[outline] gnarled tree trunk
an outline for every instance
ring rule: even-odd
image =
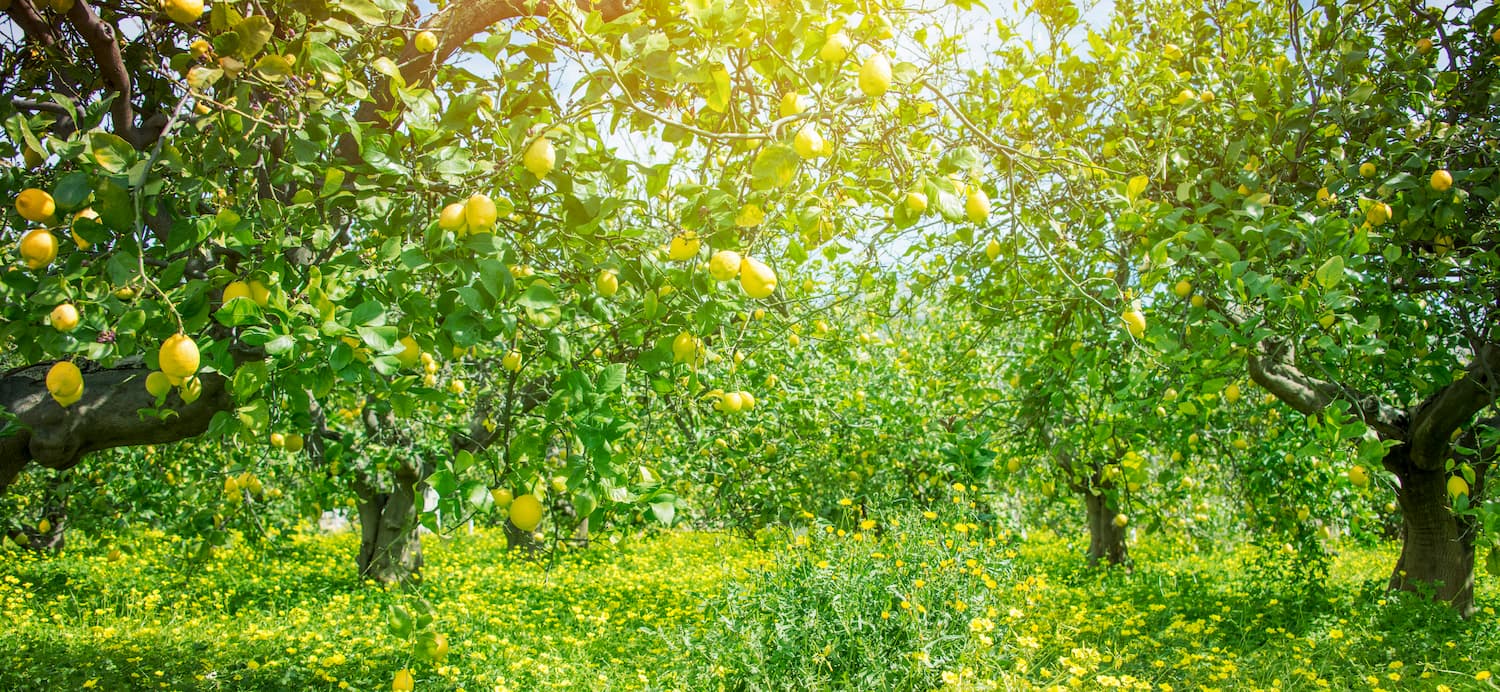
[[[1474,571],[1475,551],[1473,540],[1476,528],[1471,518],[1454,516],[1447,488],[1448,474],[1442,470],[1423,470],[1408,462],[1406,445],[1392,448],[1384,464],[1398,476],[1397,497],[1403,512],[1402,552],[1393,570],[1389,584],[1392,589],[1430,593],[1435,600],[1448,602],[1466,618],[1474,613]]]
[[[357,562],[360,575],[383,583],[402,583],[419,578],[422,564],[421,544],[417,522],[420,478],[428,475],[416,464],[406,460],[394,475],[394,487],[378,488],[371,479],[363,479],[356,485],[361,533],[361,542]]]

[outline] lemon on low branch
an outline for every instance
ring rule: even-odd
[[[755,299],[763,299],[769,297],[774,292],[777,285],[777,278],[773,270],[766,264],[754,258],[744,257],[740,269],[740,276],[741,284],[747,295]]]
[[[196,343],[189,337],[179,332],[165,340],[158,353],[159,367],[169,378],[181,380],[191,376],[198,372],[200,361],[200,354]]]
[[[21,216],[29,221],[41,223],[49,220],[57,210],[53,197],[45,191],[37,188],[28,188],[19,193],[15,200],[15,208]]]
[[[722,250],[713,254],[709,263],[709,273],[717,281],[728,281],[734,279],[740,272],[742,261],[741,256],[736,252],[728,250]]]
[[[76,403],[82,396],[84,389],[84,384],[80,369],[70,361],[58,361],[49,370],[45,379],[46,387],[49,393],[59,405],[66,407]]]

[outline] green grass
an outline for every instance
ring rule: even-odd
[[[865,526],[815,527],[804,537],[768,533],[756,543],[714,534],[665,533],[565,554],[549,567],[505,553],[499,533],[426,540],[427,565],[419,596],[359,583],[353,576],[354,536],[293,536],[219,551],[207,564],[186,561],[181,544],[155,533],[131,539],[118,562],[106,557],[114,542],[76,537],[67,552],[46,559],[11,550],[0,555],[0,642],[10,664],[0,668],[0,689],[388,689],[396,670],[412,669],[419,690],[648,689],[1200,689],[1494,689],[1489,673],[1500,673],[1500,622],[1495,615],[1497,590],[1481,574],[1480,613],[1465,623],[1444,608],[1387,592],[1381,587],[1395,547],[1343,547],[1321,592],[1275,579],[1277,561],[1298,559],[1245,546],[1210,555],[1149,537],[1134,547],[1135,571],[1081,569],[1078,538],[1034,534],[1025,540],[954,514],[873,518]],[[424,599],[436,617],[420,634],[396,637],[388,626],[391,605],[419,614]],[[451,650],[441,662],[415,655],[418,639],[444,634]]]

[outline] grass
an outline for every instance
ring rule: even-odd
[[[550,567],[506,554],[499,532],[426,541],[426,578],[416,594],[362,584],[351,576],[356,537],[296,535],[219,550],[209,562],[188,562],[183,544],[150,532],[128,541],[76,539],[65,553],[44,559],[10,549],[0,555],[0,642],[11,664],[0,668],[2,689],[389,689],[396,670],[411,669],[418,690],[827,689],[1493,689],[1500,669],[1500,622],[1495,615],[1497,590],[1481,576],[1478,616],[1463,622],[1445,608],[1383,591],[1394,547],[1343,547],[1320,590],[1277,581],[1277,562],[1302,559],[1242,546],[1207,555],[1160,537],[1144,537],[1134,546],[1135,571],[1082,569],[1079,538],[1034,533],[1023,540],[950,507],[942,513],[860,517],[798,533],[767,533],[754,542],[713,534],[665,533],[564,554]],[[433,621],[399,637],[390,627],[392,606],[419,616],[430,603]],[[450,649],[440,661],[417,654],[440,633]],[[111,562],[108,551],[121,545],[125,554]]]

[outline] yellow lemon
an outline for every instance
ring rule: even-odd
[[[691,363],[696,360],[700,346],[699,342],[691,333],[683,332],[673,339],[672,348],[675,363]]]
[[[438,38],[432,31],[420,31],[414,38],[413,44],[416,50],[421,53],[431,53],[437,49],[438,45]]]
[[[159,399],[171,391],[171,383],[166,375],[159,371],[152,371],[146,377],[144,383],[146,389],[153,398]]]
[[[541,137],[531,143],[523,155],[523,166],[538,178],[543,178],[554,168],[556,156],[554,145],[545,137]]]
[[[76,213],[70,226],[71,234],[78,248],[86,251],[92,244],[79,234],[77,230],[80,220],[91,220],[98,221],[99,215],[91,208],[86,208]]]
[[[992,238],[988,242],[985,249],[985,255],[992,263],[997,259],[1000,254],[1002,249],[998,241]]]
[[[412,672],[408,669],[403,669],[396,672],[391,685],[392,692],[413,692],[415,688],[414,678]]]
[[[914,214],[919,215],[923,214],[927,210],[929,203],[928,197],[925,193],[918,191],[908,191],[905,196],[905,203],[909,211]]]
[[[251,293],[252,300],[258,305],[263,308],[267,307],[269,302],[270,290],[265,284],[257,280],[251,280],[248,285]]]
[[[1453,183],[1452,175],[1446,170],[1438,170],[1431,175],[1429,183],[1432,189],[1439,192],[1444,192],[1450,189]]]
[[[496,205],[490,197],[481,193],[473,195],[465,202],[464,209],[465,220],[470,229],[477,231],[492,228],[498,217]]]
[[[777,283],[777,278],[771,267],[753,258],[746,257],[742,260],[740,274],[741,284],[747,295],[755,299],[762,299],[770,296],[775,290]]]
[[[866,59],[861,68],[858,79],[858,86],[863,93],[871,97],[880,97],[889,90],[892,80],[892,68],[887,58],[882,53],[874,53]]]
[[[224,287],[222,298],[223,302],[226,303],[238,298],[243,298],[250,299],[252,296],[250,288],[248,284],[242,281],[233,281]]]
[[[53,327],[60,332],[66,333],[75,330],[78,326],[81,318],[75,306],[69,303],[63,303],[56,306],[51,312],[49,317]]]
[[[805,111],[805,103],[801,95],[796,92],[790,92],[783,95],[779,107],[779,114],[781,118],[785,118],[800,114]]]
[[[195,342],[184,334],[179,333],[170,337],[164,342],[159,351],[159,364],[161,371],[171,378],[183,379],[196,374],[199,368],[200,358],[199,350]]]
[[[411,368],[416,366],[421,359],[422,352],[419,345],[412,336],[405,336],[398,341],[402,348],[396,355],[397,360],[403,368]]]
[[[179,389],[179,395],[185,403],[190,404],[194,402],[201,397],[202,391],[202,384],[200,379],[196,376],[191,376],[184,379]]]
[[[1377,173],[1377,169],[1374,163],[1368,161],[1360,164],[1358,171],[1360,176],[1367,178],[1374,177]]]
[[[1384,202],[1376,202],[1371,204],[1366,214],[1366,221],[1372,226],[1380,226],[1385,224],[1391,219],[1392,211],[1390,205]]]
[[[852,44],[850,38],[841,31],[828,36],[820,49],[819,55],[821,59],[827,62],[841,62],[846,59]]]
[[[299,433],[287,433],[284,438],[283,448],[289,452],[296,453],[301,451],[305,445],[305,438]]]
[[[1119,528],[1123,528],[1127,526],[1129,522],[1128,516],[1121,514],[1117,514],[1114,518],[1112,523]]]
[[[37,188],[29,188],[22,191],[15,199],[15,208],[22,217],[33,222],[44,222],[50,219],[56,211],[56,206],[53,197],[45,191]]]
[[[534,495],[529,493],[515,497],[511,503],[509,520],[515,527],[527,532],[533,531],[541,522],[543,510],[540,500]]]
[[[823,152],[825,145],[825,141],[814,123],[805,123],[797,132],[794,137],[793,144],[794,151],[801,157],[805,159],[815,158]]]
[[[1347,478],[1355,487],[1364,487],[1369,484],[1370,478],[1368,471],[1361,465],[1356,465],[1347,470]]]
[[[203,0],[164,0],[163,7],[168,17],[181,24],[190,24],[197,21],[202,15],[204,11]]]
[[[1146,319],[1144,314],[1138,309],[1131,309],[1122,314],[1122,319],[1125,323],[1128,331],[1133,337],[1138,339],[1143,337],[1146,326]]]
[[[455,202],[447,205],[441,210],[438,223],[441,229],[447,231],[458,232],[464,229],[466,221],[466,205],[461,202]]]
[[[969,189],[965,204],[965,212],[968,219],[974,223],[983,223],[988,219],[991,209],[990,201],[986,194],[979,186],[975,185]]]
[[[670,242],[668,252],[669,259],[673,261],[685,261],[697,256],[701,246],[700,241],[695,233],[690,232],[685,234],[674,236]]]
[[[70,361],[59,361],[50,368],[44,380],[49,393],[61,406],[66,407],[77,401],[83,393],[84,385],[81,372],[77,366]]]
[[[723,250],[713,254],[710,260],[708,271],[713,278],[718,281],[728,281],[733,279],[739,274],[742,262],[741,256],[736,252],[728,250]]]
[[[595,281],[595,287],[600,296],[607,298],[611,297],[617,293],[619,289],[619,280],[615,271],[606,269],[600,272]]]
[[[49,231],[45,229],[34,229],[25,234],[20,241],[19,248],[21,256],[27,267],[33,270],[40,270],[45,268],[55,259],[58,252],[58,243],[56,237]]]
[[[522,357],[520,351],[512,350],[502,357],[502,366],[507,370],[513,372],[517,372],[521,369],[522,363]]]
[[[1192,294],[1192,284],[1187,279],[1177,281],[1173,288],[1174,294],[1179,298],[1186,298]]]

